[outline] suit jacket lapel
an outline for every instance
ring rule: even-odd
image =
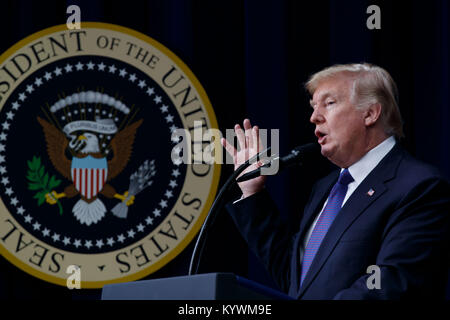
[[[401,148],[397,144],[367,177],[361,183],[346,202],[330,227],[313,261],[300,289],[299,297],[301,297],[325,263],[343,234],[348,229],[355,219],[361,215],[368,207],[386,191],[386,187],[384,182],[393,178],[397,167],[403,153]],[[371,188],[375,192],[371,195],[367,194]],[[305,232],[302,232],[304,237]]]

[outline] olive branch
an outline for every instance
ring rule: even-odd
[[[40,157],[33,156],[32,160],[27,162],[28,165],[27,178],[29,180],[28,187],[29,190],[34,190],[38,191],[33,198],[37,199],[39,207],[44,203],[46,198],[45,195],[50,194],[52,190],[60,185],[61,181],[57,179],[54,175],[50,177],[48,173],[45,172],[45,167],[41,163]],[[58,206],[60,215],[64,212],[61,204],[58,199],[55,199]]]

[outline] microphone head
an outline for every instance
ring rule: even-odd
[[[292,150],[288,156],[284,157],[287,165],[300,163],[303,164],[319,158],[321,149],[320,145],[317,143],[309,143],[304,145],[298,146]]]
[[[320,152],[321,148],[319,144],[317,143],[309,143],[304,145],[298,146],[291,151],[291,153],[297,153],[297,152],[301,154],[313,154],[319,152]]]

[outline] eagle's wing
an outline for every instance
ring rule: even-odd
[[[110,143],[114,156],[108,163],[108,171],[107,180],[109,181],[115,177],[124,169],[128,162],[130,158],[134,141],[137,128],[142,124],[143,120],[141,119],[128,126],[121,131],[117,133]]]
[[[71,180],[71,161],[66,157],[65,152],[68,145],[68,141],[64,134],[54,126],[54,125],[39,117],[37,119],[43,128],[45,136],[47,147],[47,151],[50,159],[55,168],[67,179]]]

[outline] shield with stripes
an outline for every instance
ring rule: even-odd
[[[106,158],[95,158],[90,155],[83,158],[73,157],[71,167],[71,172],[72,180],[76,188],[80,193],[83,196],[87,199],[90,199],[96,196],[102,189],[106,181],[108,169],[107,168],[107,162]]]

